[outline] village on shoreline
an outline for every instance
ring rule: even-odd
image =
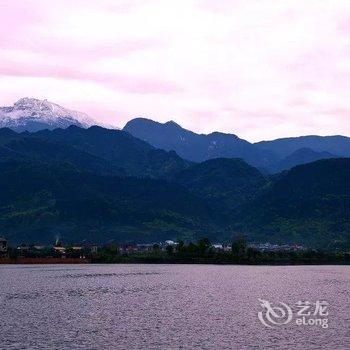
[[[182,241],[167,240],[162,242],[146,243],[138,243],[134,242],[118,243],[111,241],[105,244],[98,244],[85,242],[77,245],[65,245],[58,239],[51,245],[22,244],[15,247],[10,246],[5,238],[0,237],[0,264],[63,264],[86,263],[212,263],[235,264],[319,264],[332,263],[337,264],[350,262],[350,254],[346,252],[328,252],[312,249],[296,244],[291,245],[287,244],[280,245],[267,242],[255,242],[247,243],[243,237],[238,238],[230,244],[218,243],[211,243],[208,238],[203,238],[194,243],[190,242],[186,244]]]

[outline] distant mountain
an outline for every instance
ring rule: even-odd
[[[75,126],[71,126],[65,129],[43,130],[33,133],[25,132],[19,134],[9,129],[0,129],[0,155],[14,157],[18,159],[28,158],[48,162],[67,162],[83,171],[95,172],[102,175],[117,175],[158,178],[165,177],[174,172],[180,171],[189,166],[190,162],[183,160],[174,152],[168,152],[157,149],[145,142],[136,138],[124,131],[107,129],[95,126],[86,129]]]
[[[276,153],[281,159],[288,156],[299,149],[303,148],[307,148],[311,149],[316,152],[327,152],[334,155],[344,157],[350,157],[350,137],[340,136],[300,136],[302,137],[282,138],[271,141],[263,141],[253,144],[262,150],[266,150]]]
[[[276,173],[284,170],[288,170],[298,165],[309,163],[319,160],[323,159],[336,158],[340,158],[328,152],[322,151],[324,152],[318,152],[313,150],[309,148],[302,148],[295,151],[283,159],[279,161],[271,168],[271,172]]]
[[[197,162],[202,162],[210,159],[219,158],[240,158],[251,165],[266,173],[275,173],[292,168],[297,165],[315,161],[319,159],[327,159],[333,157],[350,157],[350,138],[342,136],[332,136],[328,137],[312,136],[308,136],[296,138],[280,139],[272,141],[264,141],[253,144],[234,135],[216,132],[207,135],[195,133],[185,129],[172,121],[163,124],[144,118],[137,118],[130,121],[125,125],[124,130],[158,148],[166,150],[175,150],[182,158]]]
[[[70,110],[53,103],[46,100],[40,100],[33,98],[22,98],[16,102],[12,107],[0,107],[0,128],[6,127],[18,132],[27,131],[31,132],[46,129],[65,128],[71,125],[74,125],[85,128],[96,124],[98,123],[85,114],[80,112]]]
[[[249,165],[240,159],[217,158],[193,165],[186,169],[174,175],[172,180],[185,187],[198,196],[205,199],[209,205],[224,212],[229,212],[233,209],[238,207],[252,199],[258,194],[267,183],[267,179],[255,168]]]
[[[241,208],[236,217],[236,226],[238,222],[244,223],[247,233],[256,239],[259,237],[263,240],[285,242],[300,242],[310,246],[321,246],[331,248],[338,246],[350,248],[350,159],[345,158],[322,160],[295,167],[289,171],[275,178],[269,188],[257,198]]]
[[[218,132],[214,132],[208,135],[200,134],[184,129],[173,121],[162,124],[148,119],[141,118],[137,118],[128,122],[125,126],[123,130],[149,143],[155,147],[169,151],[173,150],[183,158],[196,162],[200,162],[215,158],[241,158],[250,164],[257,167],[267,168],[275,159],[273,152],[261,150],[250,143],[232,134],[227,134]]]
[[[185,129],[172,121],[163,124],[144,118],[137,118],[129,121],[123,129],[135,137],[145,141],[156,148],[168,151],[174,151],[184,159],[195,162],[200,162],[217,158],[240,158],[265,173],[273,173],[290,168],[295,165],[301,164],[321,158],[329,158],[329,154],[339,157],[350,157],[350,138],[342,136],[331,136],[327,137],[313,136],[279,139],[272,141],[264,141],[253,144],[233,134],[214,132],[207,135],[195,133]],[[49,101],[32,98],[22,98],[10,107],[0,107],[0,128],[9,128],[18,132],[28,131],[33,132],[47,129],[52,130],[58,128],[65,129],[71,126],[77,126],[81,128],[88,128],[98,123],[85,114],[67,109]],[[164,153],[153,152],[152,156],[156,157],[155,162],[163,162]],[[307,154],[299,149],[308,149],[316,153],[313,155]],[[146,172],[147,177],[152,170]]]
[[[156,178],[160,177],[164,177],[171,173],[185,169],[191,163],[179,157],[174,151],[168,152],[158,149],[124,131],[108,129],[96,126],[85,129],[74,126],[71,126],[65,129],[57,129],[52,131],[46,130],[39,131],[31,135],[38,138],[69,145],[78,150],[86,152],[92,155],[103,159],[112,165],[124,169],[129,176],[146,177]]]

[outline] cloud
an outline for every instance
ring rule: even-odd
[[[242,137],[254,140],[311,133],[318,134],[350,133],[348,112],[350,97],[350,63],[348,59],[350,52],[350,5],[348,1],[312,0],[306,2],[291,0],[277,2],[273,0],[249,1],[179,0],[175,2],[168,0],[78,0],[74,1],[14,0],[0,0],[0,105],[9,104],[24,95],[42,97],[93,113],[96,119],[122,124],[136,115],[152,117],[161,121],[172,119],[199,132],[218,130],[235,133]]]
[[[182,91],[182,89],[174,83],[156,78],[138,75],[137,76],[118,74],[113,74],[90,71],[78,65],[73,66],[65,65],[58,65],[54,62],[50,63],[46,62],[45,57],[40,57],[41,64],[26,61],[13,65],[13,61],[4,61],[0,62],[0,76],[30,77],[53,78],[63,80],[70,80],[89,81],[109,86],[109,87],[121,92],[127,92],[141,94],[170,94]]]

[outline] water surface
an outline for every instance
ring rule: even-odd
[[[350,291],[350,268],[346,266],[225,266],[203,265],[141,265],[64,265],[0,266],[0,349],[191,349],[341,349],[350,349]],[[325,300],[329,302],[328,329],[317,326],[298,326],[292,322],[286,325],[268,329],[258,320],[257,313],[262,310],[258,298],[276,302],[282,301],[292,306],[299,300]]]

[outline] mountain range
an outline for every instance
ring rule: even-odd
[[[185,129],[173,122],[161,123],[143,118],[137,118],[130,121],[125,125],[124,130],[158,148],[166,150],[175,150],[182,158],[197,162],[201,162],[210,159],[222,157],[227,158],[241,158],[249,164],[260,169],[262,172],[275,173],[292,168],[293,166],[322,159],[341,157],[350,157],[350,138],[343,136],[329,136],[325,137],[315,136],[309,136],[293,138],[279,139],[272,141],[266,141],[255,143],[254,144],[240,138],[236,135],[216,132],[207,135],[203,134],[197,134],[191,131]]]
[[[211,159],[218,158],[242,158],[251,165],[262,168],[269,168],[275,159],[273,152],[267,151],[256,147],[247,141],[242,139],[235,135],[216,132],[207,135],[201,134],[197,134],[191,131],[184,129],[173,121],[162,124],[148,119],[141,118],[137,118],[128,122],[123,129],[134,136],[147,142],[158,148],[166,150],[174,150],[183,158],[195,162],[200,162]]]
[[[200,135],[184,129],[173,122],[162,124],[145,119],[137,119],[128,123],[123,130],[112,130],[97,126],[71,124],[63,127],[18,132],[10,128],[0,128],[0,235],[4,235],[14,243],[50,243],[57,235],[67,242],[77,243],[86,240],[103,243],[109,240],[150,242],[162,239],[178,239],[192,240],[205,236],[217,241],[228,241],[243,234],[251,240],[277,242],[300,243],[311,247],[350,248],[350,160],[347,153],[347,137],[302,137],[299,149],[298,138],[252,144],[233,135],[218,133]]]
[[[345,136],[305,136],[290,138],[283,138],[270,141],[263,141],[255,143],[251,143],[233,134],[214,132],[207,134],[198,134],[184,128],[172,121],[161,123],[146,118],[137,118],[128,122],[123,129],[135,137],[146,142],[155,148],[167,151],[174,151],[182,158],[190,162],[202,162],[210,159],[221,158],[239,158],[263,172],[271,174],[290,169],[294,166],[311,162],[321,159],[341,157],[350,157],[350,138]],[[22,98],[10,107],[0,107],[0,127],[6,127],[18,132],[26,131],[34,132],[46,129],[51,130],[58,128],[64,129],[72,125],[82,128],[87,128],[99,124],[84,113],[70,110],[48,101],[31,98]]]

